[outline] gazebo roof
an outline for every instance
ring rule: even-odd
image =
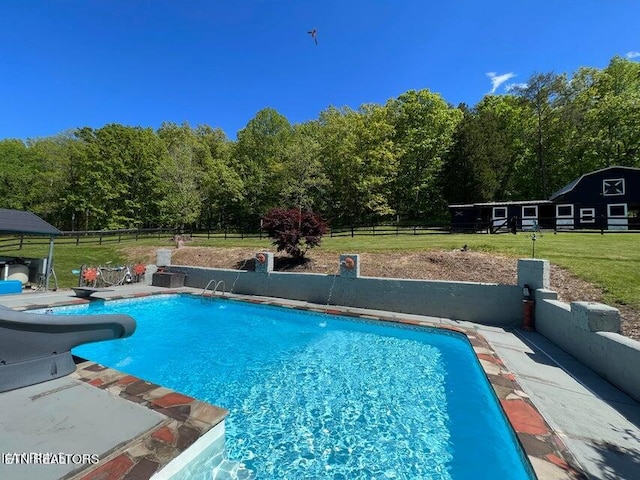
[[[0,233],[20,233],[34,235],[47,235],[54,236],[61,235],[62,232],[31,212],[19,210],[7,209],[0,209]]]

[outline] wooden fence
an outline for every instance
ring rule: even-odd
[[[175,229],[132,229],[89,231],[68,231],[63,233],[55,238],[56,245],[100,245],[125,241],[153,238],[172,240],[177,235]],[[360,225],[337,227],[331,228],[325,236],[332,238],[364,236],[392,236],[447,234],[452,233],[449,226],[435,225]],[[223,230],[188,231],[183,234],[195,239],[217,239],[221,240],[238,239],[263,239],[268,238],[264,231],[247,231],[239,229],[225,229]],[[0,237],[0,249],[7,250],[19,250],[28,245],[49,245],[49,236],[25,235],[14,234]],[[572,229],[549,229],[543,228],[544,231],[554,231],[558,233],[640,233],[640,230]],[[498,229],[489,227],[475,233],[498,233]]]
[[[350,226],[334,228],[330,229],[329,237],[352,237],[364,235],[366,236],[391,235],[399,236],[400,235],[419,235],[443,233],[450,233],[449,226],[415,225],[404,226],[398,225],[371,225],[367,226]]]
[[[57,245],[66,244],[80,245],[93,244],[101,245],[108,243],[119,243],[125,240],[137,240],[143,238],[160,238],[167,237],[171,238],[174,234],[174,229],[121,229],[123,230],[99,231],[80,231],[64,232],[54,238]],[[48,245],[50,236],[22,235],[16,234],[14,235],[0,237],[0,248],[5,249],[21,249],[26,245]]]

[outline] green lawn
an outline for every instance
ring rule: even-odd
[[[553,263],[566,268],[578,276],[603,288],[606,302],[627,304],[640,307],[640,234],[612,234],[544,233],[535,239],[535,257],[547,259]],[[381,251],[413,251],[442,249],[447,250],[459,248],[466,244],[470,250],[492,253],[520,258],[531,258],[533,251],[533,242],[530,234],[519,233],[515,235],[508,234],[494,235],[441,235],[370,237],[360,237],[336,239],[327,239],[323,243],[323,248],[330,251],[340,252]]]
[[[54,261],[53,263],[59,286],[66,288],[78,285],[78,277],[72,274],[72,270],[80,268],[82,264],[106,264],[108,261],[115,265],[126,263],[128,261],[122,253],[124,242],[120,244],[114,243],[99,245],[54,245]],[[46,258],[48,251],[48,246],[39,245],[35,246],[31,246],[27,243],[23,249],[19,250],[11,250],[1,249],[0,254],[4,256],[10,256],[32,258]]]
[[[640,234],[608,234],[544,233],[535,240],[535,258],[544,258],[573,272],[578,276],[603,288],[606,293],[605,301],[632,305],[640,307]],[[520,233],[516,235],[506,234],[496,235],[448,234],[369,236],[331,238],[325,237],[320,248],[333,253],[354,253],[363,252],[449,250],[459,248],[466,244],[470,250],[492,253],[520,258],[532,256],[533,242],[529,234]],[[83,264],[95,264],[135,262],[140,259],[124,257],[124,247],[134,245],[155,246],[159,248],[172,248],[171,244],[165,239],[149,238],[136,241],[132,240],[101,245],[71,245],[55,244],[54,263],[60,286],[69,287],[77,284],[77,278],[71,273],[71,269],[77,269]],[[260,249],[270,248],[269,240],[249,239],[210,239],[196,239],[190,245],[224,247],[240,247]],[[33,257],[44,257],[48,253],[45,246],[27,246],[21,250],[1,251],[2,255]]]

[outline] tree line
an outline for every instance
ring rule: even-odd
[[[333,226],[382,222],[419,223],[447,222],[448,203],[543,199],[582,174],[612,165],[640,167],[640,64],[615,56],[605,69],[582,67],[571,75],[551,73],[533,74],[527,82],[502,95],[487,95],[475,106],[449,104],[438,94],[425,90],[406,92],[382,104],[364,104],[357,109],[328,107],[314,120],[294,125],[274,109],[264,108],[231,141],[222,130],[203,125],[164,123],[157,129],[110,124],[98,129],[85,127],[51,137],[23,140],[7,139],[0,141],[0,207],[31,210],[62,230],[88,230],[162,227],[204,229],[228,228],[257,229],[264,214],[274,206],[317,212]]]

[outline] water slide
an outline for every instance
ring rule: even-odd
[[[130,316],[121,314],[83,315],[55,315],[31,313],[15,311],[0,305],[0,392],[8,391],[65,376],[75,371],[76,366],[70,351],[74,347],[85,343],[129,337],[134,333],[136,326],[135,320]]]

